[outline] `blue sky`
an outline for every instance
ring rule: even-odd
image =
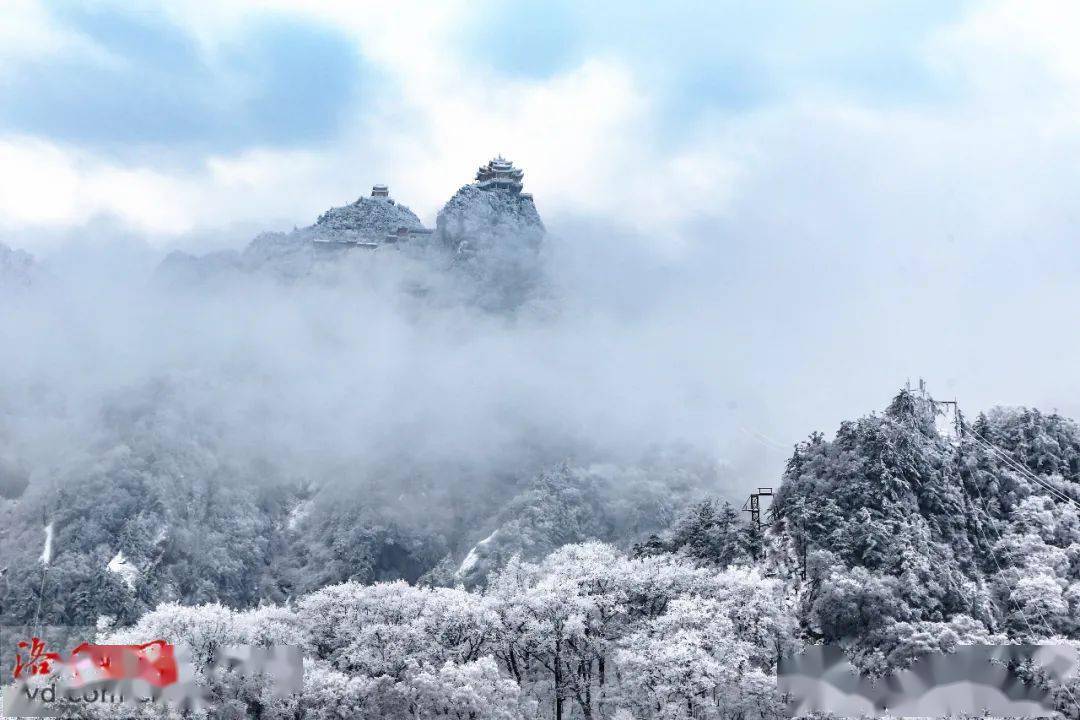
[[[39,21],[78,41],[68,52],[16,58],[4,74],[5,101],[0,107],[0,132],[23,134],[97,151],[131,155],[144,145],[173,158],[177,149],[189,158],[261,148],[323,147],[344,139],[344,123],[395,90],[394,68],[366,58],[363,41],[326,18],[278,9],[271,11],[248,9],[230,30],[215,37],[156,4],[94,2],[43,5]],[[655,98],[657,119],[667,126],[690,122],[706,111],[745,112],[784,102],[801,93],[833,93],[872,104],[941,102],[963,90],[928,66],[922,50],[940,26],[958,20],[962,6],[957,2],[867,3],[850,2],[802,3],[683,2],[666,4],[556,2],[468,3],[445,32],[439,50],[464,73],[490,74],[505,82],[545,83],[598,57],[626,65]],[[419,32],[412,43],[426,41]]]
[[[610,54],[628,63],[651,82],[662,86],[662,94],[672,114],[714,107],[738,110],[778,101],[811,88],[849,93],[868,101],[913,102],[941,99],[944,81],[927,68],[922,53],[924,44],[939,27],[960,18],[962,4],[948,0],[941,2],[821,2],[676,2],[663,4],[543,2],[509,3],[478,3],[470,13],[460,37],[462,48],[471,60],[508,75],[529,79],[545,78],[567,70],[594,54]]]
[[[255,146],[293,146],[334,142],[346,111],[363,101],[366,84],[361,50],[349,38],[328,25],[276,15],[252,18],[237,37],[227,39],[209,53],[190,31],[148,6],[57,5],[49,7],[48,21],[102,50],[100,58],[77,53],[23,62],[4,84],[7,101],[0,108],[0,128],[105,151],[121,151],[135,144],[180,148],[198,153],[232,151]]]

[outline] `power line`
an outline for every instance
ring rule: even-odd
[[[1056,497],[1080,508],[1080,503],[1071,497],[1050,485],[1036,475],[1032,471],[1021,464],[965,423],[962,423],[961,427],[970,431],[976,440],[996,457],[1031,481],[1045,489]]]
[[[999,575],[1004,575],[1004,569],[994,549],[994,545],[1002,539],[993,523],[993,517],[985,497],[982,493],[977,480],[973,480],[972,484],[975,488],[986,513],[988,523],[997,538],[994,544],[989,542],[981,523],[977,522],[976,525],[998,570]],[[1038,636],[1018,600],[1013,599],[1011,591],[1009,595],[1029,632],[1034,637]],[[1054,629],[1041,609],[1036,604],[1035,609],[1047,631],[1049,636],[1056,635]],[[1063,679],[1060,686],[1067,694],[1080,712],[1080,703],[1069,686],[1067,680]]]
[[[960,419],[958,423],[962,432],[966,426],[980,445],[991,452],[993,456],[1003,460],[1007,465],[1056,495],[1072,503],[1077,504],[1073,499],[1063,495],[1055,489],[1044,484],[1028,469],[1018,465],[1017,462],[987,440]],[[976,521],[976,526],[1000,575],[1004,576],[1004,569],[993,546],[1002,539],[997,531],[989,505],[979,486],[978,480],[973,478],[972,484],[982,504],[991,530],[997,538],[994,543],[990,543],[981,522]],[[1014,599],[1011,592],[1008,596],[1015,606],[1029,632],[1033,637],[1037,637],[1034,629],[1019,601]],[[1057,634],[1040,607],[1036,604],[1034,608],[1045,627],[1049,637]],[[1067,679],[1062,679],[1060,686],[1080,712],[1080,702],[1069,686]]]

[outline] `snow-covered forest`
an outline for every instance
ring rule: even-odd
[[[0,716],[26,716],[44,709],[107,720],[726,720],[1043,717],[1080,720],[1080,242],[1080,2],[1065,0],[874,2],[507,2],[500,0],[9,0],[0,4],[0,674]]]
[[[254,717],[373,718],[399,717],[524,718],[537,717],[781,717],[771,670],[778,654],[794,646],[797,627],[786,607],[783,583],[744,566],[722,570],[675,555],[633,558],[606,543],[567,544],[535,564],[513,559],[490,578],[485,590],[415,586],[402,581],[368,585],[352,582],[334,585],[298,599],[291,607],[269,607],[237,612],[218,604],[194,607],[162,606],[116,637],[169,636],[188,643],[204,654],[215,644],[275,642],[302,646],[307,654],[303,694],[269,703],[265,689],[220,681],[213,693],[226,705]]]
[[[1027,410],[997,410],[977,418],[965,438],[941,437],[933,424],[932,406],[903,390],[887,410],[843,425],[831,442],[816,433],[792,453],[774,517],[762,535],[727,503],[708,499],[688,505],[667,528],[625,548],[596,541],[567,543],[531,563],[517,553],[490,567],[482,581],[467,587],[451,574],[428,573],[418,581],[340,582],[275,603],[164,603],[146,612],[130,627],[105,632],[112,642],[135,642],[147,637],[168,637],[204,657],[216,646],[242,643],[299,645],[306,652],[303,693],[276,699],[255,681],[217,676],[207,684],[219,707],[242,716],[268,718],[722,718],[726,720],[785,717],[774,676],[778,657],[810,642],[840,643],[864,671],[878,676],[924,655],[971,643],[1076,642],[1080,636],[1080,512],[1070,503],[1050,498],[1026,471],[1075,498],[1080,470],[1080,427],[1064,418]],[[575,526],[574,506],[541,505],[545,515],[531,526]],[[1080,681],[1054,690],[1067,718]],[[991,440],[1021,467],[980,448],[973,433]],[[572,475],[548,482],[575,486]]]
[[[810,437],[786,452],[786,469],[764,479],[777,490],[760,526],[748,521],[739,504],[754,484],[710,446],[720,403],[693,397],[699,379],[656,374],[679,353],[659,360],[643,351],[657,328],[626,327],[594,312],[549,255],[546,231],[531,197],[467,184],[447,203],[433,231],[388,197],[366,197],[323,214],[311,227],[259,236],[242,251],[205,255],[173,254],[134,281],[4,251],[6,370],[0,393],[0,531],[4,547],[0,607],[3,624],[91,626],[102,643],[134,643],[163,637],[206,659],[222,644],[296,645],[305,652],[303,692],[281,698],[252,678],[200,677],[221,716],[264,718],[674,719],[761,720],[785,716],[775,679],[778,659],[810,643],[839,644],[861,671],[877,678],[924,655],[975,643],[1080,642],[1080,425],[1053,412],[994,407],[946,426],[927,391],[902,389],[885,408]],[[1066,716],[1080,679],[1051,690]],[[149,704],[138,711],[151,718],[171,712]]]

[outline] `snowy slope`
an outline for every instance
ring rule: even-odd
[[[313,226],[305,229],[305,235],[322,240],[383,242],[385,236],[402,228],[413,230],[422,230],[423,226],[415,214],[407,207],[396,203],[389,199],[362,197],[353,203],[342,207],[333,208],[321,214]]]
[[[333,262],[349,252],[364,252],[384,243],[387,236],[403,228],[414,231],[424,229],[416,215],[408,208],[389,199],[361,197],[355,203],[325,211],[313,225],[286,232],[265,232],[254,238],[242,252],[228,251],[199,256],[178,252],[171,253],[161,264],[158,273],[168,281],[189,284],[226,279],[237,273],[267,273],[280,279],[293,280],[309,275],[319,263]]]

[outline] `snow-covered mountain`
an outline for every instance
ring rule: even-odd
[[[415,232],[426,230],[419,219],[408,207],[399,204],[388,196],[361,197],[352,204],[333,208],[320,215],[315,224],[302,232],[313,240],[347,242],[385,243],[390,235],[395,235],[402,229]],[[378,185],[372,193],[381,192],[383,188]]]
[[[1026,409],[995,409],[977,418],[955,441],[936,432],[934,402],[905,391],[882,413],[843,423],[832,441],[816,433],[795,449],[783,479],[765,554],[735,508],[708,499],[681,510],[669,528],[626,550],[626,540],[638,537],[645,526],[612,519],[662,515],[661,489],[678,487],[677,476],[644,474],[645,487],[617,467],[557,468],[534,479],[491,523],[461,522],[482,533],[468,552],[458,543],[456,571],[447,558],[414,583],[399,562],[416,540],[388,535],[387,518],[355,516],[312,522],[329,508],[314,508],[291,542],[311,542],[298,554],[284,552],[271,532],[290,512],[273,519],[255,515],[269,497],[210,523],[232,533],[202,544],[194,534],[153,554],[154,572],[121,574],[123,555],[116,553],[107,571],[89,576],[71,556],[73,543],[105,559],[99,548],[86,548],[98,528],[80,513],[81,533],[62,532],[49,582],[69,591],[45,604],[47,617],[106,611],[131,619],[134,597],[150,599],[134,626],[110,638],[118,644],[159,635],[188,646],[212,637],[299,644],[305,648],[305,688],[274,716],[290,716],[409,717],[409,704],[423,691],[441,708],[438,716],[466,716],[472,708],[500,707],[500,717],[526,720],[542,706],[565,720],[656,718],[771,719],[785,716],[775,677],[779,658],[821,641],[842,649],[857,669],[878,676],[968,644],[1075,644],[1080,628],[1080,518],[1075,507],[1080,469],[1080,428],[1071,420]],[[1080,688],[1075,673],[1044,674],[1029,666],[1016,669],[1021,678],[1046,690],[1049,702],[1066,718]],[[14,607],[30,606],[42,574],[28,542],[27,562],[13,574]],[[338,573],[310,586],[284,583],[291,570],[338,566]],[[234,702],[251,716],[267,710],[259,688]],[[117,535],[132,540],[151,537],[130,518],[108,517],[127,524]],[[230,508],[239,497],[197,496],[208,510]],[[236,696],[234,687],[211,681],[208,692],[218,700]],[[173,553],[194,542],[200,552],[177,558]],[[608,535],[611,544],[588,540]]]
[[[809,636],[846,645],[858,667],[873,674],[904,666],[917,654],[958,644],[985,643],[998,634],[1025,641],[1054,636],[1075,637],[1080,633],[1080,426],[1067,418],[1034,410],[997,408],[964,425],[961,437],[938,432],[936,420],[942,406],[924,395],[903,389],[886,411],[843,423],[831,441],[816,433],[794,450],[775,501],[773,539],[783,540],[784,552],[773,553],[774,570],[799,584],[799,616]]]
[[[350,204],[329,209],[320,215],[314,224],[287,232],[268,232],[257,235],[242,252],[226,251],[197,256],[182,252],[173,252],[162,263],[160,273],[169,280],[187,283],[209,281],[238,272],[266,273],[289,281],[307,276],[322,262],[333,262],[352,252],[367,252],[402,242],[426,239],[430,233],[411,210],[391,199],[385,186],[375,186],[370,196],[363,196]]]
[[[426,229],[414,212],[392,199],[386,186],[374,185],[371,195],[322,213],[314,224],[288,232],[269,232],[258,235],[242,252],[228,251],[199,256],[174,251],[161,265],[160,274],[170,281],[192,284],[210,282],[239,273],[267,274],[288,281],[307,277],[322,267],[331,267],[349,257],[372,252],[387,253],[402,250],[437,272],[447,271],[460,288],[457,294],[486,309],[501,310],[519,306],[533,294],[542,279],[540,252],[546,230],[530,194],[521,192],[523,172],[499,157],[478,171],[476,182],[461,187],[439,211],[435,230]],[[421,280],[411,286],[426,285]]]

